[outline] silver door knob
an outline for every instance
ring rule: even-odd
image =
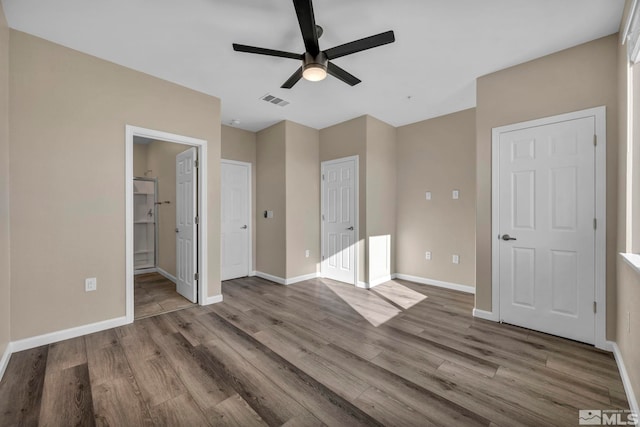
[[[245,225],[240,228],[242,229],[247,229],[248,227],[249,226]]]
[[[354,230],[354,228],[352,225],[351,227],[349,227],[345,230]]]
[[[513,240],[517,240],[516,238],[512,237],[511,237],[507,234],[502,235],[502,240],[507,241]]]

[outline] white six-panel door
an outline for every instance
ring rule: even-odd
[[[197,302],[197,283],[195,276],[197,269],[197,227],[196,223],[197,201],[197,178],[196,159],[197,153],[196,148],[190,148],[176,156],[176,275],[177,280],[176,291],[192,302]]]
[[[570,120],[502,133],[499,140],[500,172],[499,209],[499,246],[500,320],[509,323],[589,343],[594,343],[595,259],[595,149],[594,144],[595,120],[592,116],[579,119]]]
[[[221,280],[228,280],[248,276],[250,267],[250,201],[250,176],[251,172],[249,163],[222,161],[221,168]]]
[[[322,218],[323,230],[322,243],[323,251],[322,272],[325,277],[344,282],[356,284],[356,260],[355,255],[357,240],[356,202],[357,168],[355,158],[322,162]]]

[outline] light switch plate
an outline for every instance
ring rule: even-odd
[[[85,290],[86,292],[93,291],[97,290],[97,278],[86,278],[85,281]]]
[[[459,190],[453,190],[452,193],[452,199],[456,200],[459,199]]]
[[[426,201],[427,200],[431,200],[432,196],[430,191],[427,191],[425,194]]]
[[[271,219],[272,217],[273,219],[274,213],[273,211],[267,211],[267,218]]]
[[[309,258],[310,256],[310,250],[305,250],[305,258]]]
[[[455,264],[459,264],[460,260],[459,255],[455,254],[454,254],[452,256],[452,263]]]

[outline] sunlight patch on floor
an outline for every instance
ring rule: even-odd
[[[370,323],[374,326],[378,326],[388,321],[400,313],[399,309],[393,305],[376,295],[348,285],[333,282],[325,281],[326,286],[330,289],[340,298]]]
[[[403,309],[407,310],[428,297],[403,285],[392,281],[378,286],[371,290],[367,290],[359,289],[349,285],[328,280],[323,280],[324,284],[355,311],[371,324],[376,327],[381,325],[401,314]]]
[[[419,303],[427,298],[427,296],[411,289],[399,283],[392,280],[392,281],[387,282],[373,288],[372,292],[379,294],[396,305],[404,309],[408,309]]]

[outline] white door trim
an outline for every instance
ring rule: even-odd
[[[324,201],[324,197],[325,183],[321,176],[325,173],[325,167],[329,165],[346,161],[355,161],[355,167],[354,175],[355,181],[355,195],[354,211],[355,220],[354,233],[355,239],[354,258],[354,278],[353,282],[354,286],[358,286],[359,280],[359,248],[360,244],[359,229],[359,155],[345,157],[321,162],[321,174],[320,178],[321,186],[321,211],[320,215],[321,247],[321,258],[325,252],[325,240],[323,215],[325,210]],[[326,260],[321,260],[321,277],[325,277],[326,265]]]
[[[248,212],[249,216],[248,227],[248,275],[251,276],[254,270],[253,261],[252,245],[253,239],[253,223],[254,219],[252,208],[253,186],[253,179],[252,164],[248,162],[237,161],[233,160],[221,159],[221,164],[239,165],[248,167],[248,181],[249,185],[248,198]]]
[[[595,208],[597,223],[595,239],[595,300],[597,304],[597,311],[595,317],[595,344],[598,348],[610,350],[610,346],[606,339],[606,106],[601,106],[593,108],[499,127],[492,129],[492,230],[491,234],[492,248],[492,311],[491,320],[499,321],[500,317],[499,282],[499,242],[497,238],[499,231],[499,181],[500,171],[499,142],[501,133],[576,119],[591,117],[595,118],[595,131],[597,142],[595,153]]]
[[[198,264],[199,268],[198,295],[198,304],[203,305],[208,304],[208,247],[207,243],[208,229],[208,188],[207,141],[190,137],[128,125],[125,125],[125,132],[125,257],[126,317],[128,324],[134,321],[134,283],[133,254],[133,189],[131,184],[133,179],[133,140],[135,136],[198,147],[199,164],[198,173],[198,214],[200,221],[198,232]]]

